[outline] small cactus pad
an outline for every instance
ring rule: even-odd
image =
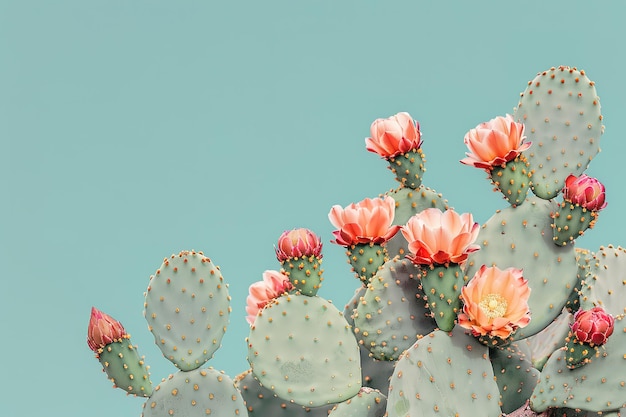
[[[298,294],[279,296],[259,313],[248,338],[248,360],[255,376],[263,386],[270,388],[281,398],[308,407],[314,407],[343,401],[357,394],[361,386],[361,376],[359,348],[351,328],[339,310],[329,301],[317,296],[311,297]]]
[[[165,259],[152,277],[145,295],[145,305],[144,314],[150,329],[154,336],[156,345],[160,348],[164,356],[182,370],[190,370],[198,368],[211,358],[220,345],[228,323],[231,309],[227,285],[224,281],[219,268],[200,252],[184,251]]]
[[[451,331],[455,325],[455,321],[458,313],[461,307],[461,302],[459,297],[464,283],[464,276],[459,264],[451,264],[449,265],[432,265],[422,268],[421,280],[423,291],[426,296],[428,302],[427,304],[439,328],[444,331]]]
[[[240,392],[235,388],[233,380],[227,375],[212,368],[202,368],[189,371],[179,371],[165,379],[156,387],[152,396],[144,403],[142,417],[168,417],[172,416],[193,417],[198,416],[243,417],[247,416],[245,405]]]
[[[498,211],[482,226],[477,241],[482,249],[469,254],[466,275],[471,278],[482,265],[495,266],[501,269],[513,267],[523,270],[523,277],[527,280],[531,291],[528,303],[531,313],[530,323],[513,334],[514,339],[519,340],[541,331],[559,315],[577,281],[577,265],[575,251],[572,245],[561,247],[553,244],[550,214],[557,205],[554,201],[544,200],[531,195],[526,203],[515,208],[511,206]]]
[[[421,148],[415,150],[411,150],[403,154],[398,155],[389,159],[389,169],[396,175],[396,180],[405,186],[414,189],[419,188],[422,182],[423,175],[426,170],[424,166],[426,160]]]
[[[396,207],[393,224],[396,225],[405,225],[412,216],[427,208],[438,208],[443,211],[448,208],[448,204],[442,195],[431,189],[422,185],[416,189],[406,187],[401,187],[386,194],[394,198]],[[392,239],[387,242],[386,247],[389,258],[398,256],[403,259],[408,252],[408,244],[402,233],[397,233]]]
[[[419,269],[408,260],[391,260],[383,265],[383,269],[372,279],[354,312],[355,333],[360,343],[371,352],[372,357],[381,360],[396,360],[404,350],[410,347],[420,337],[431,332],[437,326],[431,316],[419,287],[420,283],[418,277]]]
[[[108,344],[99,350],[97,356],[109,378],[115,384],[114,386],[136,396],[149,397],[153,390],[148,371],[143,359],[139,357],[136,347],[132,345],[130,338],[122,338],[121,340]]]
[[[249,417],[327,417],[334,404],[311,408],[302,406],[285,400],[279,397],[272,391],[266,387],[262,386],[254,376],[250,369],[235,378],[235,385],[239,390],[244,400]]]
[[[495,381],[487,347],[482,345],[474,337],[467,335],[457,326],[452,332],[448,333],[438,330],[419,340],[410,348],[406,350],[396,364],[394,373],[391,379],[387,403],[387,413],[389,417],[430,416],[489,417],[499,417],[501,413],[499,402],[499,391]]]
[[[525,201],[530,184],[530,178],[532,174],[528,167],[529,165],[526,159],[523,155],[519,155],[518,157],[510,161],[503,166],[496,166],[490,173],[490,178],[495,187],[495,190],[499,190],[503,196],[511,205],[516,206],[521,204]]]
[[[570,324],[572,316],[567,309],[564,309],[560,315],[544,329],[532,336],[519,341],[518,344],[527,348],[529,352],[531,362],[536,369],[541,370],[543,366],[553,352],[561,348],[564,344],[570,329]]]
[[[599,144],[603,129],[600,102],[593,82],[588,79],[584,72],[572,67],[561,66],[540,73],[530,82],[521,96],[514,117],[517,121],[524,123],[527,140],[533,143],[532,147],[525,153],[533,173],[531,188],[536,195],[545,199],[552,199],[562,190],[566,177],[570,174],[578,176],[587,168],[590,161],[600,151]]]
[[[388,259],[386,250],[383,246],[372,243],[367,244],[362,244],[352,245],[346,252],[353,271],[359,280],[365,285],[375,276],[382,266]]]
[[[379,391],[367,387],[363,387],[356,396],[336,405],[329,414],[329,417],[383,417],[386,409],[386,396]]]

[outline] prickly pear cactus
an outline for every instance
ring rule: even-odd
[[[481,226],[469,216],[442,215],[455,212],[441,194],[428,187],[420,124],[405,112],[373,122],[365,148],[387,160],[399,186],[380,197],[344,208],[334,205],[328,218],[336,228],[330,241],[348,250],[350,264],[360,281],[354,294],[341,311],[317,293],[321,282],[321,239],[308,229],[293,229],[282,234],[275,249],[282,270],[263,273],[264,280],[250,286],[246,309],[249,327],[247,369],[234,379],[206,365],[220,345],[229,320],[230,297],[219,268],[200,252],[188,251],[166,258],[151,279],[145,295],[145,317],[159,349],[179,369],[153,388],[146,366],[119,322],[98,312],[90,322],[87,342],[111,378],[127,392],[145,397],[143,416],[329,416],[407,417],[412,416],[620,416],[626,408],[626,249],[608,244],[595,252],[577,247],[577,238],[599,221],[598,212],[606,206],[604,185],[583,173],[599,151],[599,141],[604,129],[595,85],[582,70],[564,66],[540,72],[527,86],[513,115],[499,116],[472,129],[461,139],[471,150],[461,162],[487,171],[487,178],[505,198],[501,207]]]

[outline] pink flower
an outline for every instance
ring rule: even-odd
[[[127,335],[122,324],[107,314],[102,312],[94,307],[92,307],[88,330],[87,342],[90,349],[96,352],[100,349],[111,343],[118,341],[127,336]]]
[[[409,113],[401,112],[387,119],[378,119],[373,122],[370,128],[371,137],[365,139],[367,151],[376,153],[386,159],[405,153],[413,149],[420,149],[422,142],[419,127],[419,123],[413,120]]]
[[[412,254],[405,256],[416,264],[423,265],[456,263],[461,264],[465,262],[469,253],[479,250],[479,246],[473,244],[479,234],[479,224],[473,221],[471,213],[459,214],[450,209],[444,212],[436,208],[428,208],[411,217],[401,231],[408,243],[408,249]]]
[[[358,203],[354,203],[344,208],[338,205],[333,206],[328,215],[330,222],[339,229],[332,232],[336,239],[330,242],[346,247],[349,247],[356,244],[366,244],[370,243],[382,245],[396,234],[400,227],[392,225],[395,214],[395,200],[388,195],[383,198],[365,199]]]
[[[282,233],[275,248],[277,259],[282,262],[292,258],[310,257],[313,256],[321,259],[321,256],[322,243],[319,237],[314,233],[308,229],[304,228],[298,228],[290,231],[286,231]]]
[[[514,268],[509,268],[502,270],[496,267],[487,267],[483,265],[469,282],[462,290],[461,298],[464,304],[462,311],[458,316],[458,324],[462,327],[469,329],[475,337],[483,336],[496,337],[505,339],[518,328],[526,326],[530,320],[528,301],[531,290],[527,282],[522,275],[522,270]]]
[[[614,318],[600,307],[595,307],[590,310],[578,310],[574,316],[574,322],[571,327],[572,332],[577,339],[582,342],[597,345],[603,345],[614,331]]]
[[[574,175],[570,175],[566,178],[563,190],[563,196],[565,200],[591,211],[598,211],[602,209],[606,206],[605,197],[605,189],[604,185],[594,178],[590,177],[583,173],[580,177],[575,177]]]
[[[293,287],[287,276],[279,272],[271,270],[268,270],[263,273],[263,281],[259,281],[252,284],[249,288],[249,294],[246,301],[247,302],[246,311],[248,314],[246,319],[251,326],[253,324],[259,311],[272,300],[291,290]]]
[[[512,116],[507,114],[506,117],[499,116],[487,122],[481,123],[475,128],[470,130],[464,137],[464,142],[470,151],[460,162],[464,164],[487,170],[488,171],[497,166],[501,166],[507,162],[513,160],[521,153],[529,148],[531,144],[530,142],[522,143],[525,138],[524,133],[524,125],[513,120]]]

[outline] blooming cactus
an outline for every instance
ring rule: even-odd
[[[254,322],[259,311],[273,299],[278,297],[284,293],[290,291],[293,287],[287,276],[279,272],[271,270],[268,270],[263,273],[263,280],[253,283],[249,288],[249,294],[246,301],[247,302],[246,311],[248,314],[246,319],[251,326]]]
[[[88,330],[87,343],[91,350],[95,352],[109,344],[118,341],[128,335],[121,323],[113,318],[109,315],[93,307],[92,306]]]
[[[570,175],[566,178],[563,193],[564,200],[571,202],[591,211],[598,211],[602,209],[606,206],[605,195],[605,189],[604,185],[594,178],[590,177],[583,173],[581,176],[577,177]]]
[[[395,200],[388,195],[383,198],[365,199],[358,203],[353,203],[344,208],[338,205],[333,206],[328,215],[330,222],[339,229],[332,232],[336,239],[331,242],[343,246],[348,247],[352,245],[373,243],[382,245],[394,236],[401,227],[392,225],[395,214]]]
[[[464,137],[464,141],[470,151],[460,162],[464,164],[487,170],[488,171],[497,166],[501,166],[515,158],[530,147],[531,142],[522,142],[525,138],[524,133],[524,125],[513,120],[512,116],[507,114],[506,117],[499,116],[487,122],[482,123],[469,131]]]
[[[488,267],[484,264],[476,273],[466,286],[462,288],[461,298],[464,304],[462,311],[458,316],[458,325],[470,330],[475,337],[485,336],[506,339],[519,327],[525,327],[530,321],[528,302],[531,290],[522,274],[522,270],[515,268],[509,268],[502,270],[496,267]]]
[[[595,307],[589,310],[578,310],[574,317],[574,321],[571,326],[572,333],[578,341],[599,346],[604,344],[613,332],[614,328],[614,320],[613,316],[605,312],[602,307]]]
[[[419,123],[413,120],[410,114],[405,112],[401,112],[391,117],[384,119],[378,119],[373,122],[370,128],[371,137],[365,139],[367,150],[378,154],[382,157],[386,159],[405,153],[411,150],[420,148],[422,143],[419,127]]]
[[[310,256],[321,257],[322,243],[319,237],[314,233],[308,229],[304,228],[300,228],[287,231],[282,233],[278,240],[277,247],[275,248],[277,259],[282,262],[291,258],[312,257]]]
[[[465,262],[469,254],[479,249],[478,245],[473,244],[479,234],[479,224],[473,221],[471,213],[459,214],[450,209],[443,212],[436,208],[428,208],[410,218],[406,225],[402,227],[401,232],[408,242],[408,249],[412,253],[406,256],[414,263],[420,265],[444,264],[453,263],[461,264]]]

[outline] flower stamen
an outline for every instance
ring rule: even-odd
[[[495,318],[504,317],[506,313],[508,305],[506,298],[499,294],[495,293],[491,293],[484,296],[479,303],[479,306],[483,311],[489,318]]]

